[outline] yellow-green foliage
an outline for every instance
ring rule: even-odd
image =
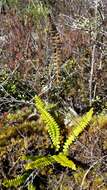
[[[3,185],[8,188],[14,186],[12,187],[17,187],[21,185],[23,182],[24,184],[24,182],[28,176],[28,175],[26,172],[25,174],[17,176],[16,178],[12,179],[8,180],[10,179],[6,179],[3,181]]]
[[[55,161],[65,167],[71,168],[72,170],[76,170],[76,167],[73,161],[70,160],[62,153],[57,154],[59,155],[55,155],[51,156],[55,159]]]
[[[54,119],[50,114],[51,113],[48,113],[44,105],[38,96],[35,96],[35,100],[36,106],[41,115],[41,118],[47,126],[48,127],[48,131],[51,138],[52,142],[56,149],[58,151],[60,147],[60,134],[59,127],[55,120]]]
[[[54,161],[54,159],[50,156],[44,156],[40,158],[38,158],[34,161],[30,162],[26,164],[25,165],[25,170],[33,169],[38,168],[36,169],[40,169],[53,163]]]
[[[22,160],[26,160],[28,162],[24,165],[25,171],[36,169],[34,168],[41,169],[56,162],[65,167],[67,167],[73,170],[76,170],[76,167],[72,160],[69,160],[67,157],[68,149],[69,147],[78,136],[84,129],[90,121],[92,117],[93,111],[93,109],[89,109],[91,110],[85,114],[82,118],[79,124],[73,127],[72,132],[72,133],[68,138],[65,143],[63,147],[63,151],[55,155],[50,155],[44,156],[40,155],[38,156],[24,156],[23,154],[22,159]],[[35,96],[35,103],[37,108],[40,113],[41,118],[44,122],[47,125],[49,134],[53,144],[54,145],[56,150],[58,151],[60,147],[60,132],[59,127],[55,120],[54,119],[47,110],[45,105],[38,96]],[[9,180],[4,180],[3,184],[5,187],[9,187],[13,186],[15,187],[19,186],[23,183],[24,183],[28,175],[27,173],[21,176],[17,176],[15,179]],[[31,189],[31,190],[35,188],[31,183],[28,187],[28,190]],[[12,131],[10,129],[10,134],[7,135],[8,137],[12,135]],[[3,136],[0,136],[0,139],[3,139]],[[7,133],[5,132],[4,136],[6,136]],[[24,127],[23,128],[24,130]]]
[[[80,123],[73,127],[71,135],[69,136],[65,143],[63,147],[63,153],[66,154],[67,154],[69,146],[74,142],[72,141],[75,141],[78,136],[84,129],[88,124],[92,118],[93,110],[94,109],[90,109],[90,111],[86,113],[87,114],[83,116],[80,122]]]
[[[17,126],[12,127],[10,126],[6,128],[2,128],[4,129],[0,131],[0,157],[2,154],[1,148],[4,147],[5,149],[6,145],[10,145],[8,143],[9,139],[13,139],[11,138],[15,139],[16,144],[18,142],[20,141],[20,138],[19,141],[18,141],[18,137],[20,137],[20,133],[19,135],[18,131],[24,131],[22,132],[27,131],[31,129],[33,130],[31,131],[34,131],[36,123],[34,122],[25,122]],[[22,140],[24,140],[23,138]]]
[[[97,126],[97,125],[101,128],[105,125],[107,125],[107,115],[101,113],[101,114],[93,117],[92,126]]]
[[[36,190],[36,186],[35,188],[34,185],[31,183],[29,183],[28,186],[28,190]]]
[[[73,127],[72,132],[72,133],[68,138],[65,143],[63,147],[63,153],[58,154],[53,156],[54,160],[59,163],[63,166],[69,167],[73,169],[74,171],[76,168],[76,167],[74,163],[68,159],[65,155],[67,155],[69,146],[73,143],[73,142],[84,129],[88,124],[92,118],[93,110],[94,109],[90,109],[90,111],[85,114],[82,118],[79,124]],[[55,146],[57,150],[60,148],[60,134],[59,127],[55,120],[54,119],[47,111],[45,107],[43,102],[42,102],[38,96],[35,97],[36,106],[39,111],[41,115],[42,120],[46,123],[48,127],[48,131],[51,138],[54,146]],[[35,165],[37,168],[38,161],[42,162],[41,161],[39,158],[37,161],[30,163],[26,166],[29,168]],[[48,161],[47,164],[48,166]],[[35,164],[36,162],[36,166]]]
[[[33,111],[29,108],[24,108],[26,109],[16,111],[15,113],[9,113],[7,116],[6,121],[11,123],[16,121],[18,123],[19,121],[19,123],[23,122],[26,117],[27,119],[27,115],[28,117],[32,112]]]
[[[56,150],[59,150],[60,146],[60,132],[59,127],[55,120],[54,119],[47,111],[44,105],[44,104],[38,96],[35,96],[35,98],[36,106],[39,111],[41,115],[41,119],[45,122],[48,127],[48,131],[54,146],[55,146]],[[75,141],[78,136],[84,129],[88,124],[92,118],[93,110],[93,108],[91,108],[90,111],[85,114],[82,118],[79,124],[78,124],[73,127],[71,135],[69,136],[65,143],[63,147],[63,153],[66,154],[67,154],[69,146],[74,142],[72,141]]]
[[[33,157],[30,159],[32,159],[35,161],[28,162],[30,163],[25,164],[25,170],[33,169],[38,168],[36,169],[40,169],[44,167],[52,164],[56,162],[65,167],[71,168],[72,170],[76,170],[76,167],[74,163],[72,163],[74,162],[70,160],[62,153],[57,154],[59,155],[48,156],[38,157],[37,159],[34,157],[34,160]],[[26,160],[26,157],[25,158]]]
[[[41,18],[45,18],[46,20],[48,13],[49,15],[49,11],[47,7],[43,6],[44,5],[40,2],[39,1],[34,3],[32,0],[31,4],[30,2],[26,9],[26,13],[30,14],[30,16],[31,14],[33,18],[35,23],[38,24],[40,24],[40,20]]]

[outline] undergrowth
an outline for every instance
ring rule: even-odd
[[[72,132],[68,137],[63,146],[62,150],[59,149],[61,149],[60,144],[60,128],[54,119],[47,110],[44,103],[42,101],[38,96],[35,96],[35,103],[37,108],[40,113],[40,116],[43,122],[46,124],[49,135],[51,139],[52,143],[55,148],[55,154],[51,155],[51,154],[44,156],[33,156],[29,157],[29,156],[22,155],[21,159],[29,162],[24,165],[25,172],[27,172],[26,176],[25,174],[17,176],[15,179],[7,179],[3,181],[3,185],[6,187],[10,187],[12,186],[16,187],[21,185],[22,183],[24,184],[29,177],[28,175],[32,175],[31,174],[31,172],[29,173],[30,170],[34,170],[36,169],[40,170],[49,165],[53,165],[56,162],[60,164],[62,166],[67,167],[73,170],[76,170],[76,166],[74,162],[67,157],[68,153],[68,149],[69,147],[78,136],[84,129],[90,121],[92,119],[93,109],[89,109],[91,110],[85,114],[81,119],[80,123],[72,128]],[[26,184],[30,185],[29,184],[30,182]],[[28,185],[28,189],[29,189],[29,187]]]

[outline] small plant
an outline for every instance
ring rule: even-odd
[[[61,145],[60,138],[60,128],[53,117],[50,114],[47,110],[47,109],[44,103],[38,96],[35,96],[35,101],[36,107],[38,110],[40,114],[40,116],[43,122],[46,124],[48,131],[50,137],[53,145],[55,148],[55,153],[54,155],[40,156],[27,156],[23,155],[22,158],[22,159],[27,161],[28,162],[24,165],[25,171],[26,172],[24,175],[16,177],[15,179],[8,180],[4,180],[3,185],[7,187],[14,186],[14,187],[18,186],[24,182],[25,183],[27,179],[27,176],[29,179],[29,170],[35,170],[35,169],[39,170],[49,165],[51,165],[55,163],[59,163],[62,166],[67,167],[73,170],[76,170],[76,166],[74,162],[73,161],[68,159],[67,155],[68,155],[69,146],[75,141],[78,136],[84,129],[88,124],[90,121],[92,117],[93,111],[93,109],[90,109],[81,119],[80,123],[73,127],[72,132],[69,136],[65,142],[61,151],[60,150],[61,148],[60,143]],[[30,183],[29,187],[28,185],[28,190],[30,189],[34,189],[33,185]]]
[[[35,2],[35,3],[32,1],[31,1],[26,8],[26,11],[25,12],[31,15],[32,15],[33,18],[36,23],[39,23],[41,19],[42,17],[42,19],[45,18],[46,20],[46,18],[49,13],[49,11],[47,7],[43,6],[44,5],[40,2],[41,3]]]

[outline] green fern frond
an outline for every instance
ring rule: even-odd
[[[35,102],[37,107],[38,105],[43,108],[45,108],[45,103],[43,102],[39,96],[35,96]]]
[[[49,156],[45,157],[45,156],[41,158],[38,158],[37,160],[30,162],[26,164],[25,165],[25,170],[33,169],[38,168],[36,169],[40,169],[44,167],[52,164],[56,162],[62,165],[62,166],[71,168],[72,170],[76,170],[76,167],[74,163],[72,162],[74,161],[69,160],[63,153],[59,153],[58,155]]]
[[[38,169],[44,168],[44,167],[49,165],[53,163],[54,161],[54,159],[50,156],[45,157],[47,156],[43,156],[42,158],[38,158],[37,160],[30,162],[26,164],[25,165],[25,170],[33,169],[37,168]]]
[[[76,167],[73,161],[68,159],[63,153],[59,153],[58,155],[54,155],[52,156],[55,160],[55,161],[65,167],[68,167],[72,169],[72,170],[76,170]]]
[[[28,186],[28,190],[36,190],[36,187],[31,183],[29,183]]]
[[[25,174],[17,176],[16,178],[12,179],[5,179],[2,184],[4,184],[2,185],[8,188],[11,187],[17,187],[21,185],[23,182],[24,184],[24,182],[27,178],[29,174],[27,173],[25,173]]]
[[[78,136],[84,129],[88,124],[92,118],[93,110],[91,107],[90,111],[85,114],[82,118],[79,124],[73,127],[72,132],[72,133],[68,138],[65,143],[63,147],[63,153],[66,154],[67,154],[69,146],[71,145],[73,141],[75,141]]]
[[[41,117],[44,122],[47,126],[48,128],[48,132],[52,141],[52,142],[56,149],[58,151],[60,147],[60,133],[58,124],[56,122],[52,116],[47,111],[41,102],[39,97],[37,96],[35,96],[35,98],[36,106],[39,111],[41,115]]]

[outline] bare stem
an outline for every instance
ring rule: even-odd
[[[98,0],[95,0],[95,31],[92,32],[94,32],[93,35],[94,44],[92,50],[91,67],[90,75],[89,84],[89,101],[91,107],[92,105],[92,101],[93,97],[92,96],[92,88],[93,76],[95,61],[95,55],[96,45],[97,31],[97,20],[98,6]]]

